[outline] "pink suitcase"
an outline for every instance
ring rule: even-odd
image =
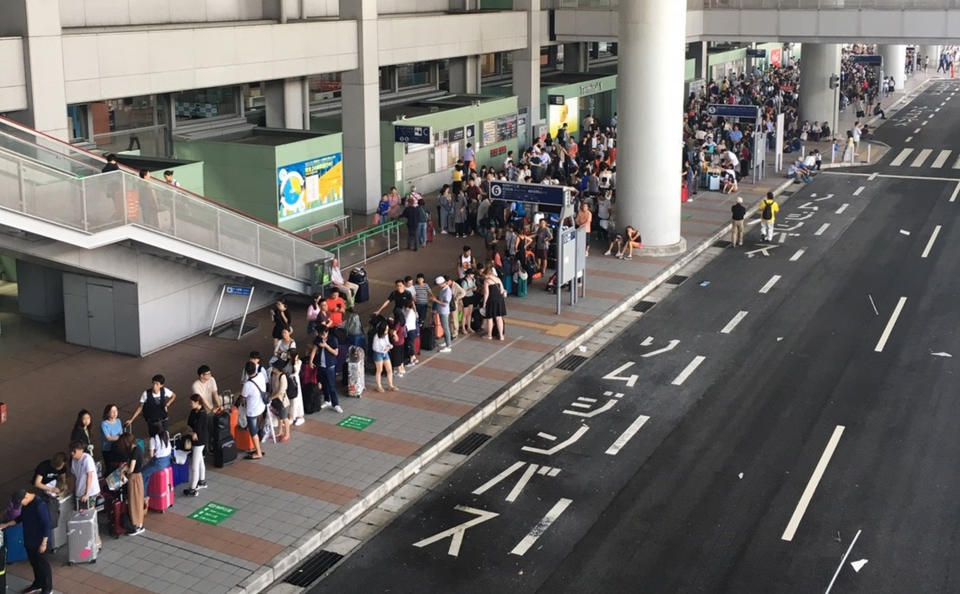
[[[150,478],[150,482],[148,486],[149,509],[162,513],[174,504],[174,494],[173,471],[169,466],[154,473]]]

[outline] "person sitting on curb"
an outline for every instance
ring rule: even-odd
[[[632,259],[633,248],[642,249],[642,242],[640,232],[631,226],[627,226],[623,235],[619,234],[611,242],[605,254],[610,256],[616,246],[616,257],[620,259]]]

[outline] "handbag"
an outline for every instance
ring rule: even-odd
[[[124,471],[125,467],[119,467],[107,476],[105,480],[107,488],[111,491],[116,491],[128,482],[128,478]]]

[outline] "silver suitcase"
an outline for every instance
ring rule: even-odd
[[[76,511],[70,516],[67,525],[68,555],[68,561],[70,565],[81,563],[95,563],[97,558],[98,550],[97,544],[98,538],[97,510]]]
[[[58,499],[50,498],[51,512],[51,523],[57,521],[51,532],[50,549],[55,550],[67,544],[67,524],[73,512],[73,498],[68,495]],[[53,510],[52,507],[57,507],[58,513]]]

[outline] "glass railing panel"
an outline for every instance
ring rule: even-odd
[[[26,162],[23,166],[23,213],[82,230],[84,226],[83,202],[79,180],[66,177],[62,174],[44,169],[32,163]]]
[[[264,267],[289,276],[295,276],[295,256],[292,237],[286,234],[267,227],[261,227],[259,231],[259,251],[260,265]]]
[[[20,186],[17,160],[0,158],[0,207],[18,211],[20,210]]]
[[[98,174],[104,165],[104,161],[80,149],[73,147],[67,143],[61,142],[13,122],[0,118],[0,133],[19,140],[34,147],[40,151],[49,154],[56,154],[72,162],[70,171],[82,176]]]
[[[126,207],[125,194],[123,190],[124,181],[122,172],[112,172],[110,173],[87,177],[81,180],[86,207],[87,223],[87,231],[93,233],[103,230],[123,225],[125,221]]]
[[[175,198],[175,220],[176,236],[180,239],[213,250],[217,250],[217,209],[214,205],[197,200],[179,193]]]
[[[218,214],[219,224],[220,252],[235,259],[252,264],[258,265],[257,250],[257,225],[254,221],[247,219],[225,210],[220,210]]]

